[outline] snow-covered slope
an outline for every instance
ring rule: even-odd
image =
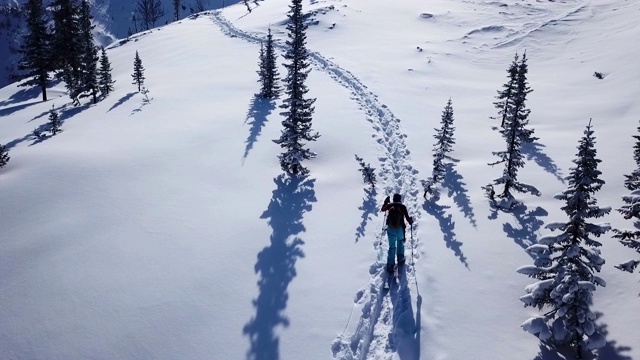
[[[136,14],[138,22],[132,21],[137,11],[138,1],[104,0],[89,0],[94,26],[94,39],[99,46],[107,46],[117,39],[126,37],[135,32],[145,30],[139,20],[140,16]],[[18,50],[21,46],[21,36],[27,31],[25,21],[24,2],[16,0],[0,0],[0,86],[5,86],[13,81],[12,77],[18,73],[17,66],[19,59]],[[163,0],[160,5],[165,14],[157,21],[156,26],[161,26],[173,21],[173,0]],[[235,4],[239,0],[203,0],[199,2],[205,9],[217,9]],[[196,3],[182,1],[179,15],[181,19],[193,14],[197,8]],[[43,1],[46,7],[51,1]],[[257,3],[252,3],[249,7],[255,7]]]
[[[304,1],[309,16],[308,45],[313,66],[308,82],[310,96],[317,98],[313,128],[323,136],[309,146],[319,157],[307,163],[312,176],[297,182],[282,176],[277,162],[281,99],[273,102],[256,99],[258,46],[270,26],[282,51],[286,33],[287,0],[268,0],[247,13],[245,5],[235,5],[132,36],[108,47],[117,89],[99,104],[72,108],[61,84],[54,88],[48,102],[40,103],[37,91],[8,86],[0,90],[0,143],[8,145],[11,161],[0,173],[0,305],[0,358],[15,359],[529,359],[558,359],[518,326],[536,311],[523,308],[519,299],[530,280],[514,270],[532,262],[522,247],[546,231],[542,224],[566,219],[553,195],[561,191],[583,130],[592,117],[605,185],[597,195],[600,205],[621,206],[624,176],[634,168],[632,150],[640,106],[636,17],[640,4],[628,1],[431,1]],[[503,171],[487,165],[504,145],[496,130],[494,95],[506,80],[506,69],[516,52],[526,51],[529,61],[531,125],[540,139],[528,152],[528,162],[519,176],[542,191],[542,197],[518,196],[526,207],[510,213],[492,213],[481,189]],[[601,352],[600,359],[640,359],[635,323],[639,323],[638,277],[612,268],[634,254],[606,235],[602,252],[607,262],[601,275],[609,285],[596,291],[594,306],[609,343]],[[382,265],[386,251],[378,205],[391,192],[400,192],[417,222],[407,243],[411,266],[401,273],[401,287],[383,292]],[[453,100],[456,134],[453,156],[460,161],[449,171],[440,200],[424,202],[419,181],[430,176],[434,128],[439,126],[441,111],[449,98]],[[34,141],[29,133],[46,123],[51,106],[61,111],[64,132],[44,141]],[[151,102],[145,106],[130,77],[135,51],[142,57]],[[353,154],[361,156],[380,171],[377,192],[365,191]],[[615,227],[631,227],[617,213],[605,218]],[[593,71],[603,72],[604,80],[593,78]]]

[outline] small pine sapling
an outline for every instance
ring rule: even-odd
[[[356,155],[355,154],[355,158],[358,163],[359,163],[360,167],[359,172],[361,172],[364,183],[368,184],[372,187],[371,188],[375,189],[376,177],[375,172],[375,168],[372,168],[370,164],[366,164],[363,159]]]
[[[7,151],[5,146],[0,144],[0,168],[2,168],[7,164],[10,159],[10,158]]]
[[[133,79],[133,83],[131,84],[137,85],[138,89],[138,91],[141,91],[144,84],[145,77],[144,76],[144,67],[143,67],[141,59],[138,53],[138,51],[136,51],[136,53],[134,61],[134,71],[132,75],[131,75]]]
[[[52,135],[56,135],[57,133],[62,131],[60,128],[62,124],[58,113],[53,106],[49,112],[49,118],[48,116],[49,124],[49,130],[51,134]]]
[[[149,92],[150,92],[146,87],[142,87],[141,94],[143,94],[142,106],[149,104],[151,100],[153,100],[154,99],[149,97]]]

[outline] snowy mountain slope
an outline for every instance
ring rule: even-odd
[[[102,0],[88,1],[93,18],[95,42],[100,46],[107,46],[117,39],[126,37],[133,33],[144,30],[139,20],[139,15],[136,16],[138,21],[133,21],[137,8],[138,1]],[[4,86],[14,81],[11,76],[17,74],[17,64],[20,57],[17,51],[21,45],[21,37],[26,31],[25,16],[22,1],[10,0],[0,1],[0,86]],[[165,14],[155,25],[160,26],[167,24],[173,20],[173,1],[161,1],[161,6]],[[201,5],[206,9],[216,9],[238,3],[238,0],[202,0]],[[198,7],[195,1],[181,1],[180,20],[193,14]],[[251,3],[250,7],[259,6],[259,2]],[[44,1],[45,6],[50,1]]]
[[[598,194],[599,204],[620,205],[623,175],[634,169],[631,154],[638,113],[638,72],[628,60],[639,50],[629,45],[640,30],[630,19],[639,6],[619,0],[595,5],[587,2],[502,3],[436,1],[426,5],[412,1],[400,6],[386,2],[312,1],[303,6],[311,13],[308,44],[314,68],[309,78],[310,96],[317,97],[314,127],[323,137],[309,146],[320,155],[309,163],[312,177],[296,184],[281,177],[277,162],[278,147],[270,141],[280,136],[279,104],[255,100],[258,41],[270,25],[282,45],[285,34],[287,1],[267,1],[249,14],[242,4],[143,33],[109,48],[117,90],[101,103],[70,109],[59,85],[48,103],[38,103],[38,94],[9,86],[0,91],[0,141],[10,148],[11,163],[0,172],[4,234],[0,243],[0,300],[1,304],[0,351],[9,358],[38,358],[329,359],[554,359],[552,355],[518,327],[534,310],[523,309],[518,299],[530,281],[514,271],[531,260],[522,247],[546,231],[542,223],[564,219],[554,194],[561,189],[587,118],[593,117],[606,187]],[[532,125],[540,139],[521,175],[543,192],[541,197],[520,196],[527,209],[492,215],[480,188],[502,172],[486,165],[502,144],[495,127],[493,97],[515,52],[526,49],[530,62]],[[623,274],[612,267],[633,255],[615,241],[607,240],[603,249],[607,263],[602,275],[609,284],[594,295],[609,342],[600,359],[639,358],[633,324],[637,306],[637,276]],[[402,273],[401,286],[383,293],[381,269],[386,249],[380,243],[383,218],[376,211],[385,194],[400,191],[418,223],[414,228],[415,266]],[[430,176],[433,129],[448,98],[453,98],[456,122],[455,166],[450,167],[440,200],[423,202],[419,181]],[[30,131],[43,124],[51,105],[61,108],[65,132],[39,144],[29,138]],[[140,51],[153,101],[144,107],[130,80],[134,51]],[[364,191],[352,154],[358,154],[380,170],[380,185],[375,193]],[[615,213],[606,221],[630,227]],[[604,80],[592,78],[592,71],[603,71]]]

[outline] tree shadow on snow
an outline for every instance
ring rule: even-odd
[[[462,212],[466,218],[468,218],[471,224],[477,228],[477,224],[474,215],[469,196],[467,195],[468,191],[464,186],[466,185],[462,180],[462,176],[456,171],[453,163],[447,163],[445,166],[445,174],[443,182],[443,187],[448,189],[448,196],[452,198],[455,203]]]
[[[0,107],[22,102],[33,99],[40,98],[40,100],[42,95],[40,87],[36,86],[28,87],[29,88],[22,89],[13,94],[6,100],[0,102]]]
[[[538,233],[539,229],[545,224],[540,218],[548,215],[547,211],[540,207],[537,207],[533,210],[529,211],[527,207],[521,203],[519,203],[513,207],[511,213],[516,221],[518,226],[516,227],[509,223],[503,224],[503,230],[509,238],[513,239],[516,244],[525,249],[534,244],[537,243]]]
[[[1,109],[0,110],[0,117],[5,117],[34,105],[39,104],[41,103],[39,102],[32,102],[30,103],[17,105]]]
[[[113,110],[124,103],[138,93],[136,92],[131,92],[129,93],[128,93],[118,100],[107,112],[109,112]]]
[[[283,174],[274,179],[276,188],[266,211],[261,215],[260,219],[269,219],[268,223],[272,230],[270,245],[264,248],[258,255],[254,270],[260,277],[258,281],[259,293],[257,298],[252,301],[256,311],[255,316],[243,327],[243,334],[249,337],[250,347],[247,353],[247,359],[256,360],[268,360],[279,359],[279,339],[276,331],[279,326],[288,327],[289,320],[284,313],[288,299],[287,287],[296,275],[295,265],[298,259],[304,257],[302,246],[305,242],[297,235],[305,231],[302,219],[304,214],[312,209],[311,203],[316,202],[314,187],[315,179],[288,177]]]
[[[392,335],[396,340],[396,348],[398,356],[402,360],[419,360],[421,351],[420,345],[421,327],[421,312],[422,298],[418,293],[416,305],[417,311],[414,319],[411,295],[407,278],[406,266],[400,269],[400,288],[397,294],[397,298],[393,310],[393,325]]]
[[[360,238],[364,237],[365,233],[365,229],[368,222],[372,214],[376,214],[378,209],[377,207],[376,198],[377,193],[375,188],[364,188],[365,196],[363,200],[363,204],[358,209],[363,212],[361,216],[362,220],[360,224],[356,230],[356,235],[355,240],[356,244]]]
[[[48,121],[42,124],[41,124],[34,129],[38,132],[42,133],[42,136],[36,137],[33,132],[26,135],[20,138],[15,139],[6,144],[6,148],[10,149],[19,144],[25,141],[34,140],[29,146],[37,145],[38,144],[53,137],[43,133],[50,130],[50,125]],[[67,104],[55,109],[58,113],[61,126],[63,126],[65,121],[95,104],[89,103],[79,106],[70,106]],[[30,122],[49,114],[49,111],[46,111],[29,121]]]
[[[542,152],[541,148],[546,146],[537,142],[532,143],[526,143],[522,145],[522,152],[526,157],[527,160],[532,160],[546,171],[550,173],[555,176],[558,180],[564,184],[564,179],[560,170],[554,162],[549,156]]]
[[[583,360],[633,360],[633,357],[623,354],[630,352],[632,348],[628,346],[621,346],[617,345],[615,340],[610,340],[608,339],[604,347],[600,348],[595,354],[585,353],[583,355]],[[540,350],[536,357],[532,360],[566,360],[575,359],[575,352],[567,346],[553,346],[540,342]],[[595,328],[607,339],[608,332],[606,324],[598,324]],[[596,319],[601,318],[603,314],[595,311]]]
[[[426,212],[438,220],[442,232],[444,236],[443,239],[447,247],[451,249],[462,264],[469,270],[469,266],[467,260],[461,249],[463,243],[457,240],[454,230],[455,228],[455,223],[452,219],[452,214],[446,214],[446,210],[450,208],[449,206],[440,205],[436,203],[440,198],[440,194],[437,190],[432,199],[426,202],[423,207]]]
[[[245,122],[251,125],[249,136],[245,142],[246,144],[243,160],[247,158],[250,151],[253,147],[256,141],[267,121],[267,118],[275,108],[275,102],[270,99],[265,99],[257,95],[254,95],[249,108]]]

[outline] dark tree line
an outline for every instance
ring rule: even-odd
[[[110,73],[110,65],[105,67],[106,52],[102,52],[102,59],[100,71],[98,67],[99,58],[93,35],[92,18],[88,2],[83,0],[78,4],[71,0],[56,0],[50,4],[50,14],[46,11],[41,0],[28,0],[26,7],[27,19],[27,32],[20,52],[22,56],[19,66],[25,80],[20,86],[37,86],[41,88],[43,102],[47,100],[46,89],[52,73],[58,78],[64,81],[69,95],[75,105],[79,105],[79,98],[90,97],[95,104],[98,100],[98,92],[105,96],[114,88]],[[46,25],[50,16],[52,25],[50,31]]]

